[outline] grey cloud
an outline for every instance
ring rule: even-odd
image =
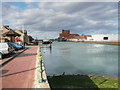
[[[35,32],[38,32],[39,37],[41,35],[41,32],[48,33],[52,32],[51,34],[51,38],[52,37],[56,36],[56,32],[61,32],[61,29],[68,29],[72,30],[73,33],[77,33],[81,34],[82,33],[84,34],[95,33],[93,34],[102,32],[105,33],[116,33],[117,31],[117,24],[115,24],[115,20],[117,23],[117,18],[118,10],[117,3],[108,3],[103,2],[99,3],[87,2],[72,2],[62,3],[64,2],[59,3],[41,2],[38,5],[39,8],[35,7],[33,7],[32,5],[37,5],[37,3],[27,3],[28,7],[31,5],[31,8],[26,8],[28,9],[22,10],[20,10],[22,9],[11,5],[6,4],[2,5],[6,7],[3,7],[3,21],[5,24],[10,23],[16,23],[21,25],[24,24],[29,31],[33,32],[32,35]],[[53,36],[52,34],[53,32],[54,34]],[[40,35],[39,34],[40,32]]]
[[[18,18],[20,13],[17,11],[20,9],[14,6],[10,6],[9,3],[3,3],[2,6],[2,14],[3,22],[2,20],[3,24],[5,23],[6,24],[7,23],[16,22],[17,18],[17,16]]]

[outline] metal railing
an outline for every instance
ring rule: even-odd
[[[40,78],[39,83],[40,83],[44,82],[42,72],[43,72],[42,67],[42,62],[43,60],[41,51],[40,44],[38,44],[38,54],[40,67],[39,71],[40,73]]]

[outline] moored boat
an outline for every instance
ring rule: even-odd
[[[42,44],[51,44],[53,42],[47,39],[44,39],[42,42]]]

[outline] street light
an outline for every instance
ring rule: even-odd
[[[3,30],[3,26],[1,26],[1,33],[0,38],[0,42],[2,42],[2,38]]]
[[[25,48],[24,36],[24,24],[23,27],[23,48]]]

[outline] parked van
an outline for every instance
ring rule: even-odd
[[[14,53],[15,51],[11,44],[9,43],[0,43],[0,58],[2,58],[4,54],[5,55],[9,55]]]

